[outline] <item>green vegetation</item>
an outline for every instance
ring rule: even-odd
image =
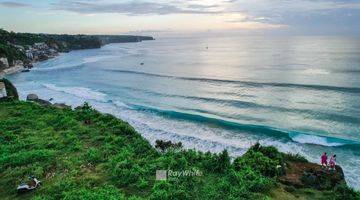
[[[9,32],[8,32],[2,29],[0,29],[0,43],[6,43],[8,42],[12,44],[20,45],[24,46],[25,45],[31,45],[35,43],[44,42],[46,41],[42,34],[21,33]]]
[[[131,199],[135,200],[144,199],[208,199],[291,199],[295,195],[299,195],[305,199],[323,198],[344,199],[358,199],[358,194],[344,185],[338,187],[333,191],[318,191],[310,189],[283,188],[277,181],[277,177],[283,173],[277,166],[288,162],[287,158],[274,147],[263,147],[257,144],[253,147],[243,156],[237,158],[232,162],[226,150],[218,154],[200,152],[193,150],[180,150],[180,143],[156,142],[161,151],[154,148],[127,123],[107,114],[102,114],[92,109],[88,104],[75,110],[41,106],[35,103],[6,100],[2,100],[0,105],[0,199]],[[16,191],[16,186],[32,174],[42,181],[42,186],[35,191],[19,195]],[[170,177],[165,181],[155,180],[156,170],[189,171],[201,171],[201,176],[188,176]]]
[[[43,34],[21,33],[8,32],[0,28],[0,56],[4,56],[8,58],[9,64],[12,65],[15,60],[22,60],[23,62],[27,62],[27,59],[25,53],[13,45],[23,46],[25,50],[30,46],[36,43],[44,42],[50,47],[60,52],[67,52],[73,50],[99,48],[103,45],[111,43],[138,42],[144,40],[153,40],[153,37],[142,36],[120,35],[68,35],[64,34],[60,35],[54,34]]]
[[[26,60],[26,56],[25,53],[12,46],[5,43],[1,43],[0,41],[0,57],[4,57],[8,58],[9,65],[13,65],[15,60],[20,60],[24,61]]]

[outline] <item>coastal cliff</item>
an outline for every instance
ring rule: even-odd
[[[3,72],[9,74],[24,70],[32,67],[32,62],[43,61],[55,57],[61,52],[68,52],[74,50],[99,48],[104,45],[111,43],[141,42],[145,40],[154,40],[154,37],[144,36],[120,35],[69,35],[63,34],[59,35],[53,34],[43,34],[21,33],[8,32],[4,30],[0,29],[0,73]]]
[[[265,147],[257,144],[249,149],[243,156],[235,158],[233,162],[226,150],[217,154],[209,152],[205,153],[194,150],[186,150],[181,148],[181,144],[173,144],[169,142],[157,142],[156,149],[127,123],[108,114],[102,114],[92,108],[87,104],[74,110],[69,107],[60,107],[51,103],[41,104],[44,101],[26,102],[8,99],[0,100],[0,186],[0,196],[4,199],[180,199],[319,199],[339,199],[344,200],[359,199],[359,194],[346,186],[342,172],[339,167],[335,173],[337,180],[333,179],[326,174],[319,179],[313,177],[321,169],[319,165],[310,163],[301,156],[281,153],[275,147]],[[42,186],[33,191],[23,194],[17,194],[16,186],[25,180],[29,176],[33,176],[42,181]],[[330,183],[321,188],[317,188],[318,179],[325,183]],[[165,177],[161,176],[157,178],[157,170],[165,170]],[[314,178],[305,179],[310,176]]]

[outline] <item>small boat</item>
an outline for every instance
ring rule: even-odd
[[[24,183],[20,184],[17,188],[18,193],[22,193],[34,190],[35,189],[40,186],[41,182],[37,178],[33,177],[29,177],[30,181],[29,183]]]
[[[140,63],[140,65],[144,65],[144,63]]]

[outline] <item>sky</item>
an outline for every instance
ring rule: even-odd
[[[360,0],[51,0],[47,1],[41,0],[0,0],[0,28],[11,31],[19,32],[52,33],[85,34],[129,34],[133,33],[155,35],[210,34],[266,34],[323,35],[360,35]]]

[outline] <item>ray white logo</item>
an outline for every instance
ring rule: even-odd
[[[166,170],[156,170],[156,180],[165,180],[182,177],[189,176],[203,176],[203,175],[202,171],[198,170],[184,170],[180,171]]]
[[[167,171],[165,170],[156,170],[156,180],[166,180],[167,178]]]

